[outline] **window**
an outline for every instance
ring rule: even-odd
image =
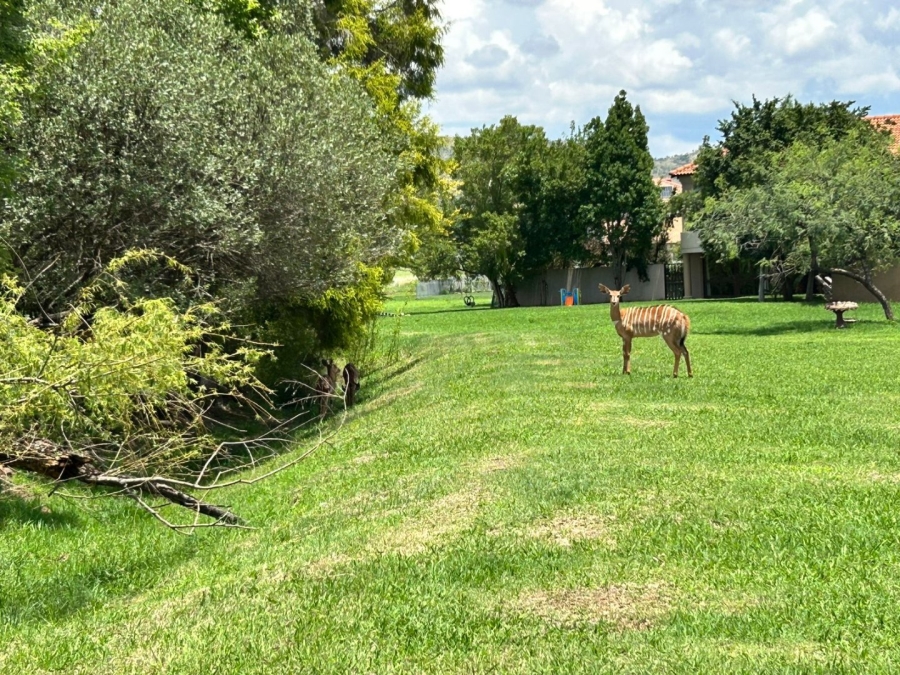
[[[664,200],[672,197],[674,193],[674,186],[663,186],[661,189],[661,196]]]

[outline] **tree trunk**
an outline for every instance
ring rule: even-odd
[[[885,295],[871,282],[871,278],[868,274],[862,275],[855,273],[851,271],[838,268],[832,268],[825,270],[820,270],[828,274],[845,276],[854,280],[862,285],[877,298],[883,309],[886,319],[890,321],[894,321],[894,317],[891,304]]]
[[[784,301],[792,301],[794,297],[795,282],[796,278],[794,274],[786,274],[783,280],[782,292]]]
[[[502,284],[498,281],[490,277],[489,281],[492,288],[495,301],[495,308],[501,308],[505,307],[505,301]]]
[[[806,284],[806,290],[805,299],[808,303],[814,301],[815,297],[815,284],[816,272],[812,267],[808,274]]]
[[[815,277],[819,274],[818,259],[818,253],[817,246],[814,240],[810,236],[809,240],[810,248],[810,267],[807,279],[807,283],[805,301],[810,302],[815,301]]]
[[[610,257],[613,265],[611,265],[614,278],[614,285],[616,289],[620,289],[624,286],[625,264],[624,256],[614,251],[610,251]]]
[[[506,307],[516,308],[520,306],[516,294],[516,287],[512,284],[507,284],[504,286],[505,290],[505,295]]]

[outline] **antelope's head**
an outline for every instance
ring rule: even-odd
[[[617,291],[611,290],[602,284],[598,285],[600,292],[610,295],[610,304],[614,306],[618,305],[622,296],[626,295],[630,290],[630,285],[627,284]]]

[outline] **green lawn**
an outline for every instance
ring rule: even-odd
[[[390,369],[364,377],[361,402],[333,445],[260,487],[236,489],[225,500],[259,528],[253,531],[203,531],[191,539],[168,532],[127,502],[48,499],[30,504],[0,496],[0,673],[133,673],[727,673],[898,672],[900,658],[900,328],[886,323],[877,306],[862,306],[852,329],[837,331],[821,305],[708,301],[675,303],[691,316],[694,378],[671,379],[672,355],[659,338],[635,340],[631,378],[621,375],[621,345],[604,306],[488,310],[486,296],[468,310],[458,295],[426,300],[396,299],[388,309],[408,315],[383,319],[387,336],[399,322],[402,359]]]

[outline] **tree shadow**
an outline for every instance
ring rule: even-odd
[[[725,328],[709,330],[694,330],[691,334],[706,335],[734,335],[757,336],[771,336],[795,333],[800,334],[834,332],[836,327],[834,321],[820,320],[800,320],[762,325],[756,327],[738,328]]]
[[[469,307],[451,308],[436,310],[428,310],[418,311],[412,310],[404,313],[405,316],[436,315],[435,314],[453,313],[464,312],[481,311],[493,309],[488,303],[482,306]]]
[[[78,517],[68,513],[57,513],[32,496],[5,493],[0,495],[0,531],[12,523],[33,526],[37,528],[55,528],[74,527],[80,525],[81,521]]]
[[[140,555],[130,555],[126,558],[115,554],[107,555],[100,549],[95,550],[87,564],[82,561],[74,570],[66,554],[60,556],[55,567],[39,577],[33,572],[23,572],[22,576],[31,579],[8,590],[0,597],[0,611],[8,625],[53,622],[62,621],[89,607],[108,603],[111,597],[133,597],[142,589],[151,588],[165,581],[179,567],[193,558],[197,550],[196,545],[188,538],[178,538],[164,553],[153,547]],[[19,561],[27,565],[31,555]]]
[[[423,357],[419,356],[398,364],[382,366],[371,371],[366,375],[368,388],[371,388],[391,381],[410,371],[423,361]],[[361,400],[367,399],[357,399],[357,403]]]

